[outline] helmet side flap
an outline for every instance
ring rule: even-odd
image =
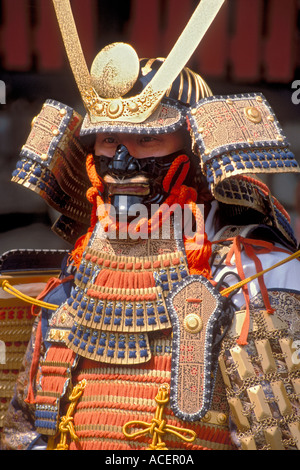
[[[264,96],[259,93],[228,96],[217,96],[209,97],[199,101],[188,113],[189,126],[194,152],[198,154],[201,169],[206,178],[210,190],[215,199],[226,204],[249,207],[266,215],[289,239],[293,237],[287,213],[270,193],[269,188],[259,180],[259,176],[276,173],[299,173],[299,166],[283,132],[274,112]]]
[[[20,153],[20,158],[12,175],[12,181],[25,187],[39,194],[49,205],[62,214],[54,229],[64,239],[72,243],[85,232],[90,222],[91,207],[86,198],[86,192],[90,184],[85,170],[86,151],[80,141],[79,135],[82,122],[82,117],[70,107],[53,100],[47,100],[43,106],[41,112],[33,119],[30,133],[27,140]]]

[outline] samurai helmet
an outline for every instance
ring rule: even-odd
[[[95,89],[100,97],[106,97],[99,103],[92,103],[85,117],[81,130],[81,137],[101,132],[138,133],[144,134],[149,133],[158,133],[173,132],[186,123],[187,109],[201,99],[212,95],[210,88],[200,75],[185,66],[179,73],[178,77],[171,84],[150,114],[145,113],[151,104],[154,95],[150,94],[143,98],[140,97],[163,65],[166,59],[161,58],[143,59],[139,60],[135,51],[130,45],[122,43],[114,43],[104,48],[96,57],[91,68],[91,75]],[[105,118],[98,119],[97,110],[105,110]],[[138,123],[138,117],[143,114],[146,118]]]
[[[132,132],[172,132],[181,125],[187,114],[181,112],[181,106],[196,102],[201,98],[211,96],[211,91],[202,78],[185,67],[190,58],[225,0],[202,0],[199,4],[183,32],[165,60],[155,59],[140,61],[134,49],[127,44],[119,43],[112,44],[104,48],[96,57],[89,72],[81,47],[69,0],[53,0],[54,5],[69,61],[87,113],[82,127],[81,134],[82,136],[104,131]]]

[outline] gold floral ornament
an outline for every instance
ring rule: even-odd
[[[136,420],[130,421],[123,426],[123,433],[129,440],[148,434],[152,435],[152,441],[147,450],[168,450],[164,441],[163,438],[166,434],[171,434],[186,442],[191,443],[196,439],[196,433],[192,430],[181,428],[167,424],[166,420],[163,417],[165,407],[169,401],[169,384],[163,384],[159,389],[158,393],[155,398],[157,405],[154,418],[151,421],[151,423]],[[130,427],[141,428],[143,429],[130,433],[129,431]]]
[[[136,80],[136,69],[138,62],[130,47],[124,44],[107,46],[95,59],[90,73],[86,63],[79,39],[69,0],[53,0],[58,21],[71,67],[89,117],[92,124],[110,121],[137,123],[142,123],[153,113],[172,84],[192,55],[224,2],[224,0],[201,0],[186,27],[168,56],[158,71],[141,93],[133,97],[123,98],[126,93],[131,90]],[[126,51],[126,56],[122,57],[121,50]],[[129,63],[126,63],[126,57],[129,57]]]

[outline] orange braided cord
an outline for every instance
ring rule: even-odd
[[[172,164],[163,182],[164,191],[169,191],[173,179],[181,165],[184,165],[177,177],[176,181],[173,185],[170,194],[162,205],[150,219],[141,219],[135,224],[121,224],[113,222],[100,194],[104,188],[103,180],[97,175],[94,159],[91,153],[87,158],[86,169],[92,185],[87,192],[87,198],[93,204],[93,208],[91,218],[91,225],[86,235],[82,236],[76,243],[71,255],[77,269],[80,264],[84,250],[87,246],[98,219],[103,225],[103,229],[106,231],[110,230],[122,232],[123,230],[138,233],[152,233],[160,229],[167,217],[170,217],[170,209],[174,204],[178,204],[182,208],[186,205],[190,205],[198,228],[198,232],[193,239],[185,238],[186,252],[189,266],[191,270],[191,274],[201,274],[209,278],[211,274],[210,267],[208,261],[211,255],[211,245],[207,238],[204,228],[204,222],[203,217],[196,203],[197,197],[197,191],[182,184],[185,179],[189,169],[190,165],[189,159],[186,155],[182,155],[176,158]]]

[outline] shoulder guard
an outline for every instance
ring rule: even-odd
[[[200,154],[202,172],[206,177],[211,192],[217,201],[248,207],[256,210],[270,217],[275,227],[279,228],[288,239],[294,238],[285,213],[265,185],[250,177],[263,174],[299,172],[299,167],[294,155],[289,149],[289,145],[274,112],[265,98],[261,93],[226,96],[213,96],[201,100],[189,111],[190,131],[196,150]]]
[[[86,152],[79,139],[79,134],[83,118],[71,108],[53,100],[47,100],[43,106],[41,112],[33,119],[31,131],[25,144],[22,149],[16,170],[12,173],[12,181],[24,186],[39,194],[49,205],[62,214],[53,228],[56,233],[72,244],[77,240],[79,236],[86,232],[90,222],[91,207],[85,196],[87,190],[90,185],[85,168]]]

